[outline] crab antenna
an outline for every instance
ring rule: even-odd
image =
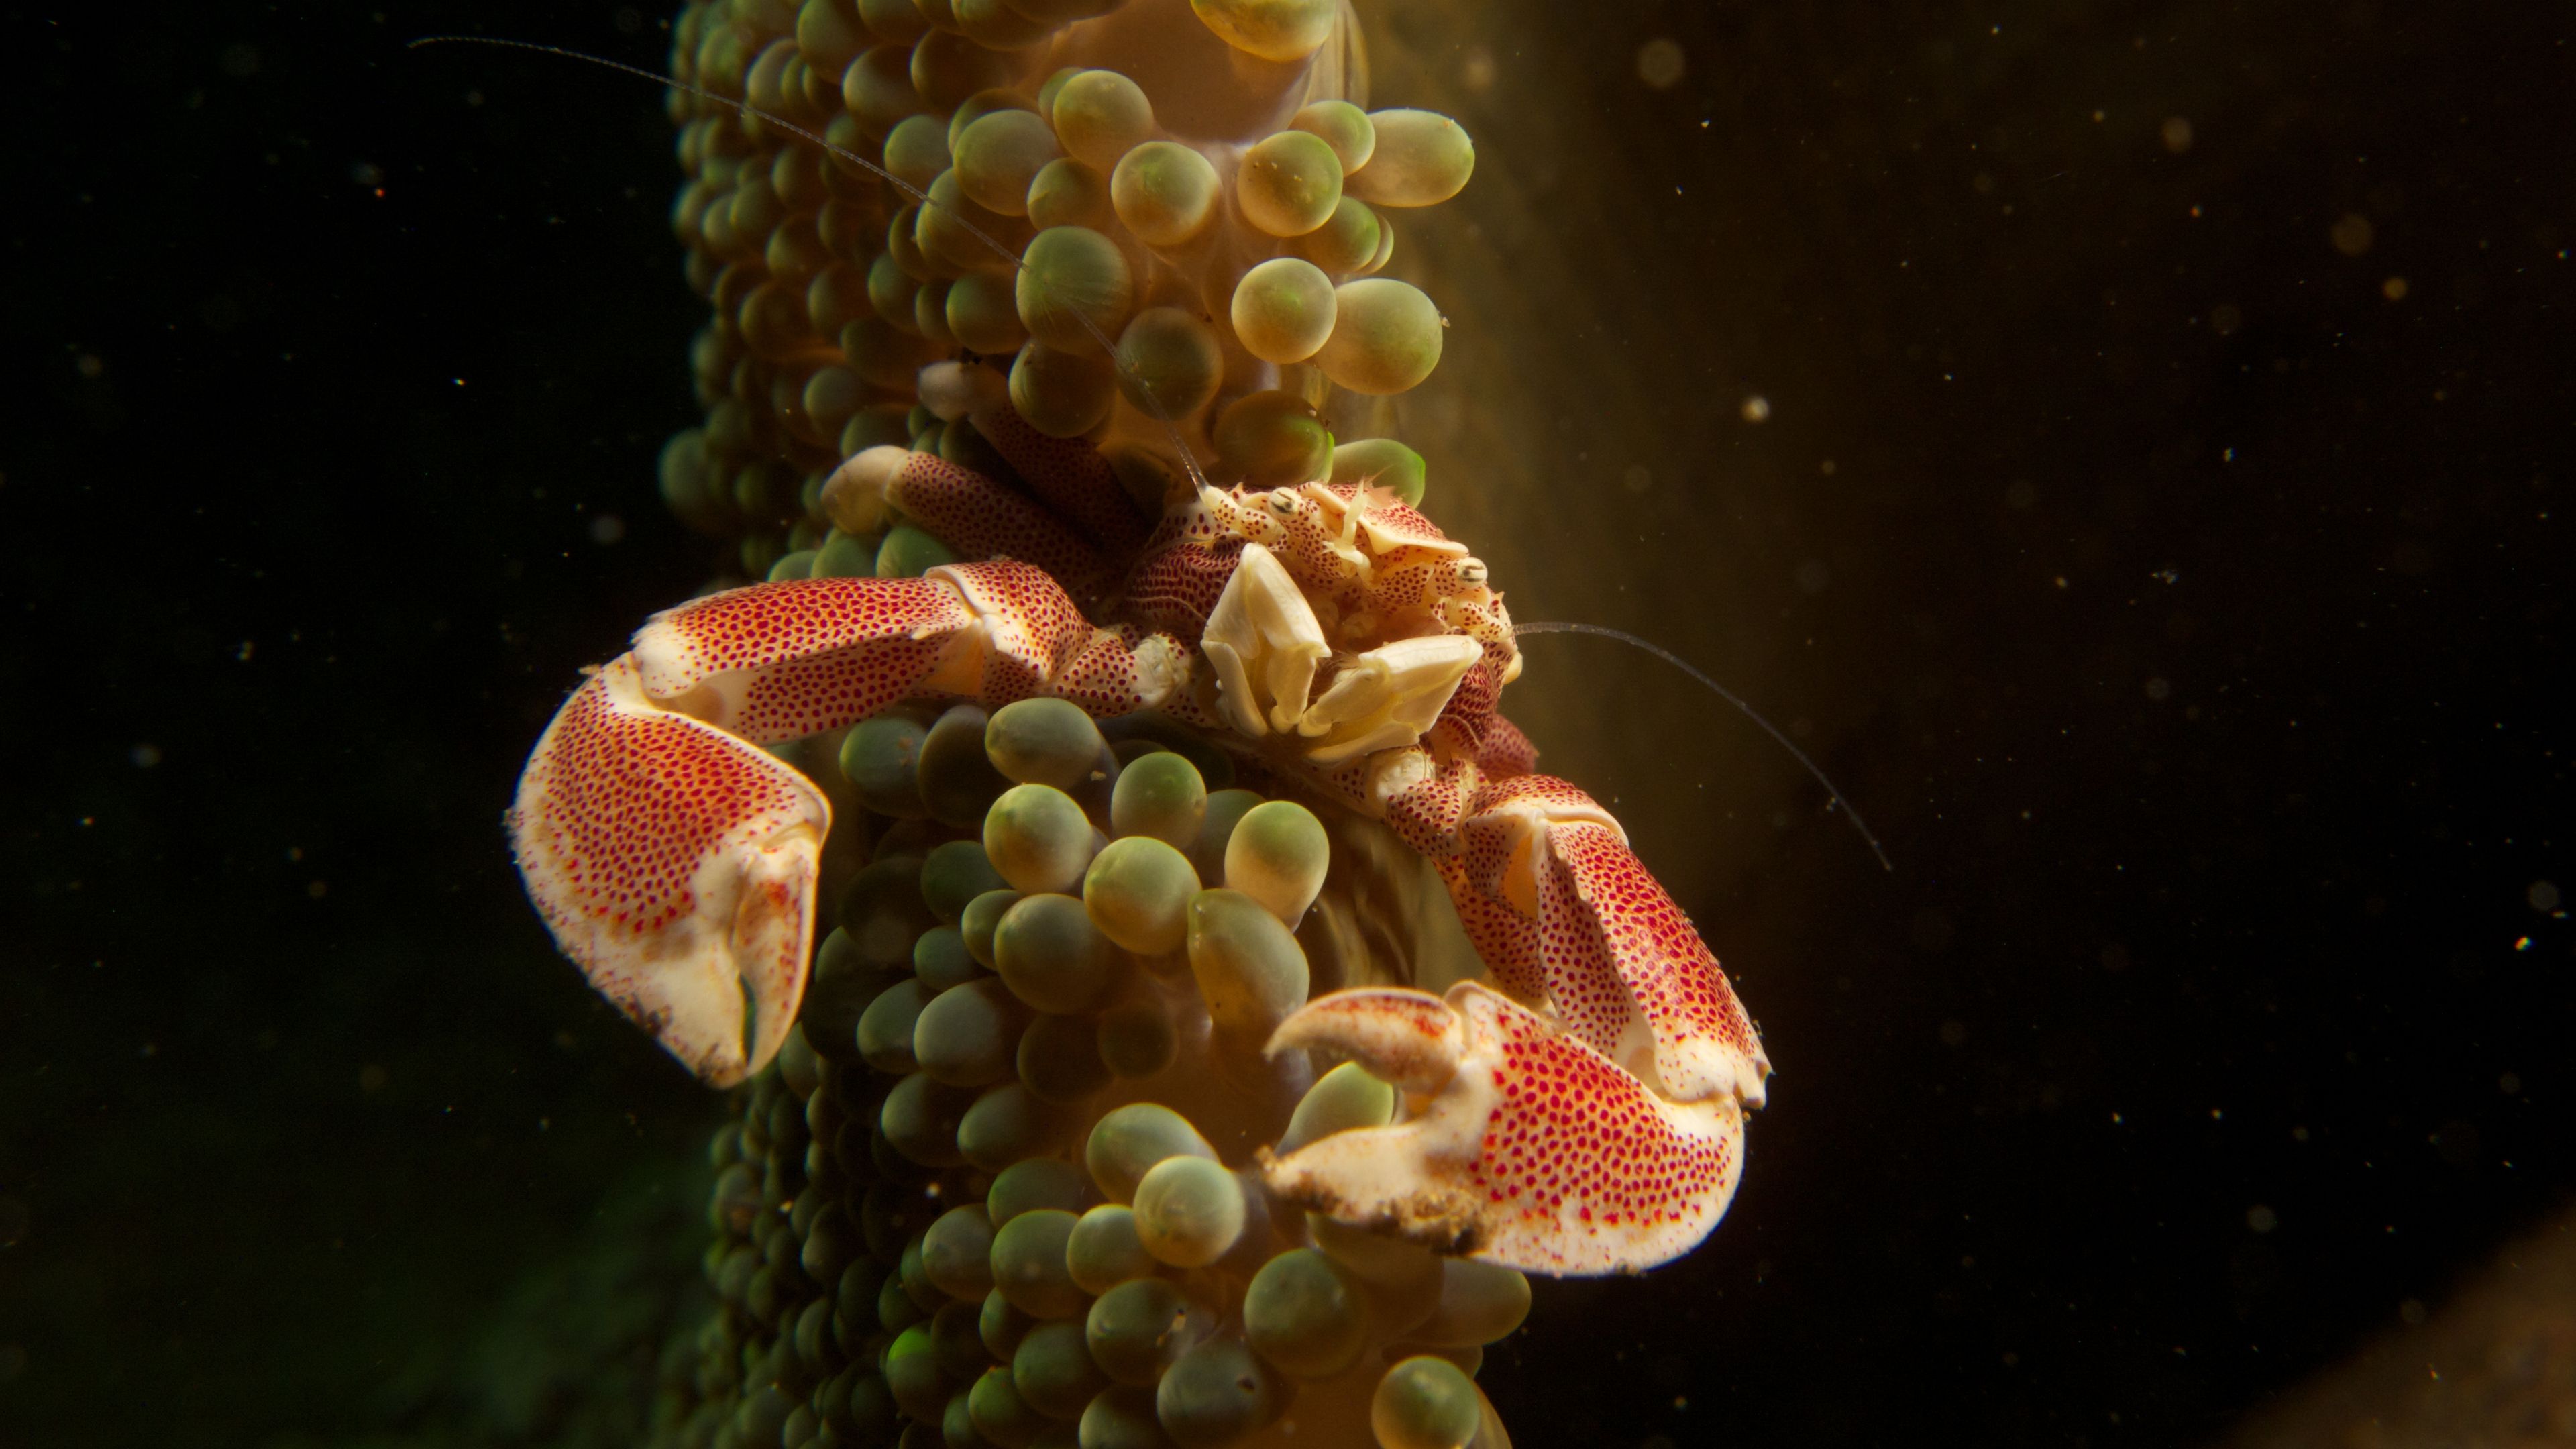
[[[821,134],[740,100],[715,93],[695,83],[610,58],[551,44],[509,38],[435,33],[405,42],[408,50],[443,44],[470,44],[536,53],[582,62],[647,80],[733,109],[779,131],[796,136],[884,180],[911,201],[948,212],[960,228],[1011,265],[1015,272],[1026,270],[1022,255],[975,224],[971,219],[943,205],[876,162],[826,139]],[[1088,314],[1076,309],[1070,314],[1147,404],[1150,413],[1163,430],[1196,489],[1211,486],[1193,452],[1152,387],[1117,352],[1114,342]]]
[[[1677,654],[1636,635],[1610,627],[1574,622],[1549,621],[1514,624],[1514,636],[1554,633],[1594,635],[1624,642],[1666,661],[1739,710],[1787,751],[1828,793],[1830,807],[1839,807],[1885,870],[1893,872],[1892,861],[1862,818],[1819,767],[1777,728],[1743,700]]]

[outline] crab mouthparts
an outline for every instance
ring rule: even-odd
[[[1264,545],[1250,543],[1208,618],[1201,644],[1218,678],[1218,708],[1230,725],[1253,739],[1281,736],[1299,741],[1299,751],[1316,765],[1331,766],[1362,755],[1418,743],[1483,653],[1480,645],[1466,636],[1445,634],[1398,639],[1355,654],[1336,655],[1310,602],[1278,559]]]

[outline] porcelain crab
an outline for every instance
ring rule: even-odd
[[[1370,487],[1319,482],[1268,490],[1184,485],[1159,521],[1145,517],[1097,450],[1031,429],[980,370],[949,364],[946,388],[1027,485],[1025,493],[928,453],[875,447],[845,461],[824,491],[827,510],[854,532],[900,513],[968,559],[913,578],[818,578],[738,587],[660,612],[573,693],[535,747],[506,820],[526,887],[560,945],[601,991],[707,1082],[728,1086],[768,1063],[796,1015],[811,955],[818,858],[831,810],[821,790],[761,746],[849,724],[906,699],[1062,697],[1098,716],[1161,710],[1342,807],[1382,820],[1436,865],[1493,984],[1461,983],[1445,995],[1371,987],[1321,995],[1280,1026],[1269,1047],[1346,1055],[1401,1089],[1411,1107],[1395,1125],[1338,1133],[1263,1163],[1273,1192],[1331,1216],[1536,1272],[1637,1271],[1688,1252],[1722,1216],[1741,1174],[1744,1111],[1762,1104],[1769,1061],[1717,961],[1599,804],[1569,782],[1535,773],[1532,746],[1495,708],[1521,664],[1508,615],[1482,564],[1415,510]]]

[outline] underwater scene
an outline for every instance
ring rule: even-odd
[[[11,16],[31,47],[12,323],[28,380],[0,459],[15,616],[10,936],[0,983],[0,1444],[422,1449],[1417,1449],[1932,1444],[2383,1446],[2576,1444],[2576,951],[2566,492],[2576,417],[2576,110],[2566,13],[2536,6],[1903,5],[1415,0],[719,0],[509,9],[457,1]]]

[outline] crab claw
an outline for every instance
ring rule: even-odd
[[[731,1086],[774,1055],[793,1020],[806,980],[819,852],[831,818],[827,800],[796,771],[732,733],[661,706],[647,695],[633,654],[600,668],[574,693],[535,747],[507,818],[517,862],[533,900],[560,945],[598,989],[702,1079]]]
[[[1329,1216],[1525,1270],[1566,1276],[1640,1271],[1684,1254],[1704,1238],[1728,1207],[1741,1174],[1743,1107],[1731,1094],[1685,1104],[1665,1098],[1605,1056],[1526,1008],[1472,981],[1439,997],[1393,987],[1345,991],[1318,998],[1279,1026],[1267,1050],[1315,1048],[1350,1056],[1418,1102],[1410,1116],[1392,1126],[1346,1130],[1265,1162],[1266,1182],[1280,1196]]]
[[[1505,989],[1527,1000],[1547,999],[1566,1030],[1639,1074],[1677,1101],[1733,1096],[1752,1109],[1764,1105],[1770,1065],[1758,1034],[1719,964],[1678,906],[1633,853],[1617,820],[1579,788],[1549,775],[1518,774],[1469,788],[1472,771],[1423,779],[1390,813],[1404,819],[1454,820],[1459,851],[1441,863],[1466,932]]]
[[[757,585],[703,598],[660,614],[635,635],[634,649],[596,672],[567,702],[532,753],[507,820],[525,885],[559,943],[598,988],[707,1082],[728,1086],[769,1063],[797,1014],[805,983],[819,851],[831,817],[825,798],[798,773],[758,746],[849,724],[920,693],[1004,701],[1049,692],[1106,715],[1156,705],[1182,686],[1189,662],[1178,642],[1158,635],[1137,642],[1090,626],[1048,574],[1020,562],[944,565],[921,579],[832,578]]]

